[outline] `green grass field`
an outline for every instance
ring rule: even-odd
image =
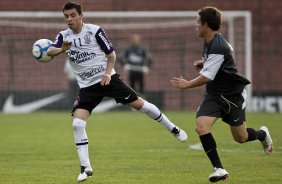
[[[108,184],[202,184],[209,183],[207,178],[213,169],[210,162],[203,151],[190,149],[188,145],[198,143],[199,139],[194,129],[195,124],[194,113],[190,112],[165,112],[167,116],[189,134],[187,142],[181,143],[156,122],[150,119],[144,114],[136,112],[111,112],[99,114],[93,114],[88,122],[87,129],[91,162],[95,175],[83,183]],[[1,140],[0,155],[0,184],[70,184],[75,183],[80,169],[78,158],[74,142],[72,126],[72,119],[69,112],[41,112],[32,114],[16,115],[8,115],[0,114],[0,136]],[[282,114],[275,114],[251,113],[247,117],[249,127],[259,128],[263,124],[269,127],[274,143],[274,150],[272,155],[266,156],[263,151],[261,145],[258,141],[240,145],[233,140],[228,126],[219,120],[213,128],[213,134],[217,142],[219,154],[224,165],[231,176],[225,183],[233,184],[244,184],[248,183],[265,184],[282,184],[282,162]]]

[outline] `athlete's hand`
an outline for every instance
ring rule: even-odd
[[[57,56],[65,52],[70,49],[70,48],[72,44],[72,42],[65,40],[64,42],[63,40],[62,46],[60,48],[54,47],[52,46],[48,48],[47,53],[48,56]]]
[[[61,47],[64,52],[70,49],[70,48],[72,44],[72,42],[66,40],[62,43],[62,47]]]
[[[187,88],[188,84],[188,81],[181,76],[179,77],[173,77],[170,81],[171,85],[175,87],[177,87],[183,89]]]
[[[105,73],[102,78],[101,82],[100,82],[102,86],[107,85],[109,85],[111,80],[111,74],[109,74]]]
[[[199,72],[203,67],[203,61],[201,60],[196,60],[194,63],[194,69],[198,71]]]

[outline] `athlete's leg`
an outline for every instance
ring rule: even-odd
[[[252,128],[246,128],[246,122],[243,122],[243,124],[239,126],[230,126],[230,129],[233,137],[235,141],[237,141],[239,143],[243,143],[256,140],[258,139],[258,140],[262,141],[264,140],[266,136],[266,132],[262,130],[256,130]]]
[[[270,153],[272,152],[272,140],[269,134],[269,132],[267,128],[263,126],[260,130],[256,130],[252,128],[246,128],[246,122],[243,122],[243,124],[239,126],[230,126],[231,132],[235,141],[236,141],[239,143],[243,143],[252,141],[257,140],[261,141],[263,145],[265,153],[269,154]]]
[[[217,151],[217,146],[215,141],[212,135],[211,130],[211,129],[213,125],[216,121],[217,119],[216,117],[200,116],[196,118],[196,131],[198,134],[203,147],[205,151],[213,166],[214,167],[219,168],[223,168],[219,157]]]
[[[153,104],[145,100],[140,97],[138,97],[138,99],[128,104],[127,105],[140,111],[147,114],[149,117],[159,122],[166,127],[168,131],[172,132],[180,141],[184,141],[188,138],[187,137],[186,133],[182,130],[180,129],[174,124],[160,111],[158,107],[157,107]]]
[[[161,112],[155,105],[144,100],[140,97],[137,100],[128,104],[130,107],[135,108],[135,109],[145,113],[151,118],[155,120],[160,122],[161,123],[170,131],[176,126],[171,122],[168,119],[165,115],[161,113]]]
[[[74,137],[78,154],[81,165],[81,172],[78,177],[78,181],[83,181],[87,179],[87,177],[92,175],[92,169],[90,163],[88,149],[88,139],[85,128],[86,126],[86,122],[90,114],[87,110],[81,109],[76,109],[73,114],[74,118],[73,121]]]
[[[215,141],[211,133],[211,129],[213,125],[216,121],[217,119],[216,117],[202,116],[198,116],[197,118],[196,127],[196,131],[198,134],[200,138],[203,147],[214,168],[214,172],[209,176],[209,180],[212,182],[216,182],[221,180],[225,180],[228,178],[228,174],[226,170],[223,168],[222,164],[218,155],[216,142]]]
[[[88,139],[85,128],[86,126],[86,122],[89,116],[90,115],[88,111],[83,109],[76,109],[73,114],[74,117],[73,122],[74,135],[75,141],[77,148],[78,153],[81,164],[81,166],[90,166],[90,164],[88,154]]]
[[[175,137],[181,141],[186,141],[187,137],[186,133],[173,124],[154,104],[150,103],[138,96],[136,92],[134,90],[119,79],[118,75],[114,75],[111,82],[110,87],[114,90],[110,91],[105,91],[106,95],[110,97],[115,98],[116,102],[120,103],[125,104],[135,109],[145,113],[151,118],[159,122],[167,128]]]

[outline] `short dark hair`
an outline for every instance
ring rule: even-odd
[[[79,14],[80,15],[81,15],[83,10],[81,5],[79,3],[75,2],[69,2],[65,4],[63,8],[63,13],[65,10],[76,9]]]
[[[221,14],[220,10],[219,10],[215,7],[206,6],[198,10],[198,14],[200,17],[201,24],[204,25],[206,22],[208,26],[208,27],[215,31],[218,31],[220,29],[221,23]]]

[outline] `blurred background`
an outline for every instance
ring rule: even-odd
[[[282,1],[278,0],[212,0],[154,0],[148,1],[126,0],[76,0],[82,4],[85,12],[84,21],[102,26],[113,44],[118,56],[129,44],[129,39],[132,34],[139,34],[142,38],[142,44],[150,51],[153,61],[150,71],[145,75],[145,88],[144,97],[164,110],[182,110],[195,111],[204,93],[204,87],[188,90],[181,90],[171,87],[169,81],[172,77],[182,75],[186,78],[192,78],[198,75],[193,69],[193,61],[201,58],[202,39],[197,38],[195,27],[196,11],[203,6],[215,6],[224,12],[224,21],[221,31],[225,37],[233,46],[235,50],[235,56],[239,72],[250,77],[252,81],[251,88],[251,99],[249,103],[249,110],[261,112],[282,112],[282,80],[280,72],[282,64],[279,60],[282,55],[282,24],[281,15]],[[53,41],[58,33],[66,28],[62,11],[62,6],[67,2],[62,0],[35,1],[31,0],[20,1],[16,0],[0,1],[0,60],[0,112],[9,113],[26,113],[41,110],[70,110],[72,98],[69,94],[70,87],[68,78],[65,72],[65,65],[66,57],[62,55],[54,59],[49,63],[38,63],[31,54],[32,44],[40,38],[46,38]],[[115,68],[126,83],[128,79],[122,66],[117,62]],[[105,110],[116,109],[116,105],[112,103],[105,104]],[[137,11],[146,11],[139,15]],[[162,14],[153,14],[161,10]],[[248,26],[248,17],[250,21],[250,30]],[[231,16],[232,11],[238,14]]]

